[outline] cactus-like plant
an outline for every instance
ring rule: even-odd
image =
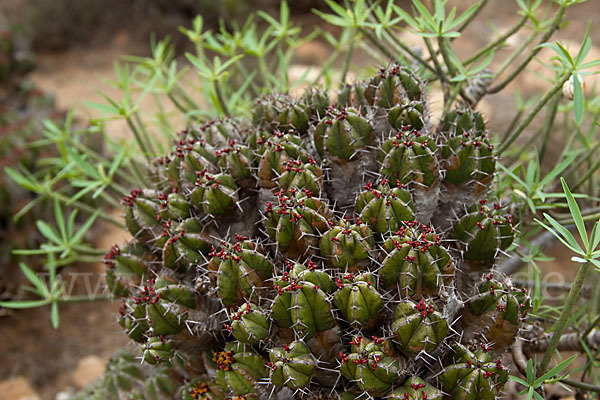
[[[187,399],[266,398],[285,399],[326,392],[334,398],[440,399],[443,395],[453,399],[490,399],[500,397],[507,373],[498,358],[518,334],[529,305],[526,292],[512,288],[509,279],[489,276],[500,252],[512,243],[515,228],[502,203],[486,203],[496,163],[482,117],[468,109],[448,112],[437,129],[432,128],[424,83],[405,66],[392,66],[371,79],[343,89],[337,104],[328,102],[328,96],[314,91],[299,99],[274,95],[258,102],[252,122],[228,119],[191,127],[182,132],[172,153],[153,163],[154,186],[135,191],[123,200],[128,226],[135,239],[105,256],[112,289],[124,298],[121,322],[130,337],[142,345],[146,362],[175,369],[187,378],[177,393]],[[466,192],[461,196],[443,196],[458,190]]]

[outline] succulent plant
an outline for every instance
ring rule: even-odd
[[[178,366],[173,363],[169,365],[160,364],[153,365],[149,364],[141,365],[135,354],[120,350],[108,362],[104,374],[101,379],[95,382],[70,399],[75,400],[115,400],[123,398],[132,399],[146,399],[157,400],[176,396],[179,391],[179,398],[185,398],[185,393],[193,393],[196,387],[196,392],[210,393],[210,388],[195,382],[186,385],[178,378],[183,376],[175,372]],[[192,395],[188,398],[192,399],[207,398],[207,397],[196,397]],[[205,387],[207,392],[201,391]]]
[[[41,169],[37,163],[39,157],[47,154],[48,150],[30,146],[31,142],[41,139],[44,127],[43,119],[57,117],[53,97],[42,92],[25,79],[25,75],[33,68],[33,56],[29,51],[27,39],[14,28],[0,14],[0,235],[0,300],[12,298],[17,291],[20,281],[17,257],[11,252],[18,248],[32,248],[40,244],[41,237],[36,230],[35,219],[48,219],[51,215],[48,208],[42,206],[36,207],[29,213],[16,221],[14,218],[24,205],[33,199],[33,195],[26,189],[20,186],[4,171],[6,167],[14,168],[21,165],[33,174],[39,174]]]
[[[418,356],[422,352],[431,353],[443,342],[447,335],[449,330],[447,321],[444,317],[436,308],[434,304],[424,301],[422,298],[417,304],[411,300],[405,300],[398,304],[394,316],[394,321],[391,328],[400,349],[406,353],[413,356]]]
[[[270,361],[266,364],[271,370],[271,375],[270,379],[273,384],[277,386],[285,386],[293,389],[297,389],[306,387],[310,381],[316,369],[317,360],[314,357],[307,346],[301,341],[295,341],[288,346],[285,345],[271,349],[269,355]]]
[[[349,354],[340,354],[340,373],[346,378],[355,383],[358,389],[370,395],[378,395],[384,393],[389,389],[402,380],[404,372],[399,360],[394,357],[391,342],[375,337],[369,340],[360,336],[358,336],[349,342],[351,349]]]
[[[299,99],[275,94],[258,102],[252,121],[227,119],[194,125],[181,132],[172,153],[158,159],[153,164],[153,186],[135,190],[122,201],[132,242],[113,249],[105,258],[113,292],[123,297],[120,322],[132,339],[140,343],[149,368],[172,368],[185,377],[176,398],[209,399],[236,398],[308,398],[328,392],[331,398],[439,399],[443,396],[455,399],[499,398],[507,372],[498,359],[517,336],[529,306],[526,292],[513,288],[507,277],[490,277],[496,258],[513,242],[515,227],[504,203],[487,199],[496,163],[482,117],[469,109],[450,111],[436,130],[431,125],[424,83],[405,66],[392,66],[366,81],[344,88],[335,105],[324,92],[311,92]],[[444,196],[452,190],[467,193],[460,196]]]
[[[442,391],[429,384],[419,377],[412,376],[404,382],[403,385],[393,390],[387,398],[401,400],[439,400],[443,398],[443,394]]]
[[[442,390],[454,399],[465,399],[469,400],[482,399],[494,399],[502,393],[502,388],[508,379],[508,372],[502,364],[501,360],[492,360],[490,354],[491,347],[482,343],[480,348],[474,351],[468,349],[461,345],[456,346],[451,357],[453,363],[445,368],[439,376],[439,381],[441,382]]]

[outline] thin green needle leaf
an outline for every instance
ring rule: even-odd
[[[510,375],[509,378],[509,380],[514,381],[524,386],[528,386],[528,383],[522,379],[518,377]]]
[[[22,301],[0,301],[0,307],[12,309],[20,309],[33,308],[43,306],[49,304],[51,301],[47,299],[42,300]]]
[[[4,170],[10,178],[14,181],[20,186],[26,189],[36,193],[40,193],[40,186],[34,181],[32,181],[10,167],[6,167]]]
[[[586,250],[589,249],[589,243],[585,226],[580,210],[564,179],[561,176],[561,181],[567,200],[570,211]]]
[[[521,186],[527,187],[527,186],[524,181],[520,179],[517,175],[501,164],[499,162],[497,165],[514,180],[518,182]]]
[[[51,296],[45,284],[36,273],[32,270],[24,263],[19,263],[20,268],[26,277],[35,287],[38,290],[38,294],[47,298]]]
[[[566,246],[573,251],[581,255],[585,255],[585,252],[581,249],[572,235],[568,230],[561,225],[548,214],[544,213],[544,217],[548,220],[554,229],[553,229],[537,219],[534,220],[550,232]]]
[[[72,237],[71,243],[78,243],[82,239],[85,234],[91,227],[94,222],[99,215],[102,210],[100,209],[99,209],[91,216],[79,230],[76,235]]]
[[[78,209],[74,209],[69,216],[67,223],[67,234],[69,238],[73,236],[74,228],[75,221],[78,214]]]
[[[84,188],[71,197],[69,199],[66,203],[67,207],[71,205],[87,194],[96,189],[102,185],[102,182],[93,182],[89,183],[85,182],[87,183]]]
[[[470,18],[472,14],[478,10],[481,5],[481,3],[477,3],[473,5],[454,21],[453,26],[459,26],[463,24],[466,20]]]
[[[536,380],[534,384],[537,387],[544,383],[544,381],[557,375],[568,367],[578,356],[574,355],[569,358],[563,361],[554,367]]]
[[[84,101],[84,104],[88,107],[96,110],[101,112],[102,113],[112,115],[118,115],[119,113],[119,108],[117,107],[111,106],[106,104],[88,101]]]
[[[393,8],[396,14],[404,21],[414,29],[418,30],[420,28],[420,24],[415,20],[413,19],[411,15],[398,6],[394,4]]]
[[[336,13],[340,16],[343,17],[348,17],[348,14],[345,8],[336,3],[335,1],[331,0],[326,0],[327,5]]]
[[[23,207],[18,213],[14,215],[13,220],[13,221],[18,222],[23,215],[24,215],[34,207],[40,202],[43,200],[43,197],[39,197],[34,200],[33,200]]]
[[[90,177],[97,179],[101,178],[95,168],[81,157],[73,148],[69,148],[68,151],[69,155],[81,169],[85,173]]]
[[[54,213],[57,224],[62,240],[63,243],[68,241],[66,228],[64,222],[64,216],[62,210],[62,208],[59,201],[55,198],[53,205],[54,205]]]
[[[41,220],[36,221],[36,223],[38,229],[42,235],[52,242],[56,243],[57,244],[61,244],[62,242],[61,238],[59,237],[52,227],[45,222]]]
[[[590,236],[590,245],[589,250],[595,250],[598,245],[600,242],[600,221],[599,221],[595,223]]]
[[[55,253],[61,251],[63,251],[64,246],[49,246],[43,245],[38,249],[21,249],[13,250],[12,253],[16,255],[40,255],[47,254],[51,252]]]
[[[583,119],[585,105],[585,101],[581,82],[577,73],[574,73],[572,76],[574,92],[574,109],[575,121],[578,126],[582,123]]]
[[[565,169],[571,164],[580,152],[575,152],[569,156],[558,165],[550,172],[540,181],[540,187],[544,187],[548,184]]]
[[[219,75],[226,70],[232,65],[238,61],[242,58],[243,58],[243,55],[240,54],[227,60],[223,65],[218,68],[215,68],[215,71],[216,69],[218,75]]]

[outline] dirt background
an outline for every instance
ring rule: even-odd
[[[50,325],[48,308],[43,308],[0,314],[0,330],[2,337],[0,344],[0,381],[20,376],[41,399],[59,399],[56,394],[69,388],[77,389],[87,379],[93,379],[98,372],[81,361],[93,356],[100,362],[109,358],[116,348],[129,344],[128,340],[116,322],[118,303],[69,304],[61,306],[61,328],[54,331]],[[148,33],[155,28],[162,34],[171,33],[177,43],[182,43],[180,35],[172,30],[179,24],[189,25],[189,12],[178,12],[170,14],[153,14],[143,8],[136,9],[131,4],[110,16],[86,21],[98,24],[94,29],[68,32],[66,41],[60,43],[60,35],[48,37],[48,48],[36,41],[37,67],[31,78],[34,83],[44,90],[54,93],[58,107],[62,109],[76,108],[77,115],[84,118],[95,114],[83,104],[83,100],[102,102],[98,88],[110,95],[115,93],[103,80],[113,78],[113,63],[122,55],[149,55]],[[490,21],[501,31],[509,28],[515,20],[513,1],[491,1],[480,17],[456,42],[459,55],[467,55],[494,36]],[[500,131],[512,117],[513,88],[517,87],[526,96],[537,96],[549,84],[540,78],[532,79],[534,72],[545,72],[540,63],[533,61],[530,72],[501,93],[488,98],[480,106],[489,121],[490,129]],[[577,48],[583,36],[588,19],[600,22],[600,6],[597,0],[591,0],[568,11],[570,22],[556,37],[573,49]],[[311,64],[318,65],[328,54],[328,48],[319,42],[313,42],[299,49],[298,60],[303,65]],[[575,267],[558,247],[549,251],[557,260],[543,265],[546,272],[562,272],[568,279],[573,276]],[[97,245],[107,250],[112,244],[125,240],[126,233],[107,228],[98,235]],[[66,276],[70,272],[89,272],[93,274],[92,285],[104,270],[101,264],[62,270]],[[307,31],[320,22],[316,17],[299,12],[296,18]],[[108,127],[108,133],[115,138],[127,138],[130,132],[123,125],[113,124]],[[0,10],[13,10],[19,6],[21,0],[0,0]],[[600,45],[600,28],[592,23],[592,41]],[[407,34],[403,39],[410,45],[420,45],[419,39]],[[81,15],[74,13],[70,22],[74,25],[82,24]],[[596,46],[591,50],[590,59],[600,57],[600,49]],[[509,42],[507,52],[524,38],[516,37]],[[358,55],[354,58],[355,65],[365,65],[365,58]],[[74,287],[82,293],[86,286],[79,280]],[[0,390],[0,399],[13,400],[18,397],[9,397]],[[440,100],[434,95],[432,102],[439,110]],[[454,1],[461,9],[466,2]],[[82,370],[89,375],[81,379]],[[561,151],[558,143],[553,152]],[[133,1],[133,5],[142,3]]]

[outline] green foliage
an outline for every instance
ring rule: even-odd
[[[421,36],[431,38],[455,38],[460,36],[460,31],[468,20],[473,17],[478,10],[483,5],[480,3],[475,3],[462,14],[456,18],[456,6],[446,15],[446,0],[435,0],[432,14],[420,0],[414,0],[413,5],[416,12],[413,13],[418,16],[414,19],[410,15],[398,6],[395,6],[396,13],[414,29]]]
[[[544,398],[540,395],[539,390],[545,384],[557,382],[560,384],[560,380],[565,378],[569,375],[565,371],[576,358],[578,356],[571,356],[571,357],[561,362],[549,371],[538,377],[535,363],[533,359],[529,359],[527,363],[526,380],[513,376],[508,377],[511,380],[517,382],[526,387],[523,391],[519,393],[522,396],[527,395],[527,399],[530,400],[534,398],[537,400],[543,400]],[[565,389],[570,390],[567,386],[561,384]]]
[[[572,258],[573,261],[581,263],[592,263],[596,268],[600,270],[600,249],[597,249],[600,239],[600,220],[595,223],[591,231],[590,237],[588,236],[584,221],[580,209],[563,178],[561,178],[561,181],[569,209],[583,245],[582,246],[576,241],[571,232],[548,214],[544,214],[545,219],[550,223],[551,227],[538,220],[537,222],[550,232],[564,245],[572,251],[579,255]]]
[[[550,48],[556,52],[558,56],[558,60],[562,67],[563,71],[567,71],[571,76],[573,88],[574,105],[575,123],[582,124],[585,102],[581,80],[581,76],[593,73],[585,70],[593,68],[600,65],[600,59],[584,63],[584,59],[588,54],[592,45],[589,33],[591,22],[589,22],[583,41],[576,56],[574,58],[567,49],[559,42],[542,44],[539,46]]]
[[[120,286],[113,286],[123,299],[119,322],[129,336],[144,347],[146,362],[168,364],[175,358],[199,365],[196,372],[185,375],[215,385],[227,396],[267,397],[263,390],[283,398],[293,397],[298,390],[311,395],[319,386],[338,394],[345,388],[359,396],[385,396],[408,379],[423,380],[433,387],[450,393],[449,387],[466,386],[450,392],[457,400],[465,392],[480,391],[489,399],[501,394],[508,373],[488,344],[491,339],[500,353],[517,338],[531,305],[526,291],[517,291],[506,276],[493,281],[487,276],[498,257],[514,240],[513,220],[499,203],[488,211],[486,203],[495,161],[490,155],[488,167],[479,169],[474,153],[463,155],[462,182],[439,173],[454,152],[442,152],[458,129],[448,116],[436,129],[425,123],[431,118],[424,83],[406,68],[394,65],[349,88],[349,93],[365,93],[361,109],[330,103],[321,116],[322,99],[308,96],[297,113],[307,118],[283,118],[297,102],[291,97],[277,95],[258,104],[253,120],[225,118],[182,130],[171,154],[154,160],[150,186],[136,190],[122,200],[132,240],[123,246],[115,246],[105,258],[108,272]],[[478,132],[469,141],[476,148],[487,133],[484,120],[457,109],[448,115],[465,115],[458,124],[461,134],[475,125]],[[474,179],[480,186],[466,195],[442,199],[440,192],[469,186]],[[245,149],[247,174],[238,174],[238,165],[221,161]],[[477,322],[461,327],[463,336],[454,335],[452,326],[469,317]],[[421,368],[425,360],[440,360],[430,365],[441,377],[428,376]],[[393,200],[396,211],[367,213],[363,210],[391,206]],[[143,267],[123,268],[123,264],[134,265],[136,260],[148,260]],[[189,221],[200,221],[201,230],[189,231]],[[414,115],[397,113],[404,107],[420,111]],[[456,213],[449,215],[444,207],[436,207],[443,202]],[[198,245],[186,246],[192,234]],[[457,346],[463,349],[454,356],[449,350]],[[179,289],[185,302],[173,296]]]
[[[93,125],[100,132],[107,120],[125,120],[134,138],[126,145],[107,140],[110,155],[101,154],[70,126],[70,116],[63,127],[48,122],[40,146],[56,148],[58,155],[44,160],[51,168],[43,175],[24,167],[7,169],[12,179],[38,196],[18,215],[22,216],[44,201],[54,204],[56,228],[46,221],[36,224],[48,243],[22,254],[46,254],[51,272],[69,261],[95,255],[96,250],[83,243],[85,232],[102,219],[124,226],[107,212],[123,196],[127,225],[136,242],[112,250],[105,258],[112,292],[125,297],[120,323],[132,339],[144,344],[148,360],[166,365],[183,359],[205,372],[181,372],[185,385],[163,392],[183,398],[265,397],[260,385],[289,396],[320,392],[321,378],[344,396],[395,396],[410,380],[437,397],[437,387],[453,398],[496,398],[507,376],[494,359],[515,340],[522,341],[524,318],[545,323],[554,332],[539,368],[532,362],[524,381],[529,396],[535,396],[544,382],[565,368],[547,370],[568,321],[584,326],[588,333],[597,326],[597,308],[572,312],[591,264],[598,267],[600,229],[596,223],[588,237],[585,221],[597,219],[597,138],[598,100],[585,97],[582,80],[599,61],[583,62],[591,47],[588,27],[576,56],[549,38],[565,24],[565,11],[581,0],[557,0],[554,8],[542,0],[517,0],[521,17],[512,27],[467,57],[457,52],[454,40],[464,34],[489,1],[477,1],[460,13],[441,0],[433,0],[431,9],[415,0],[409,13],[390,1],[357,0],[341,2],[326,1],[330,11],[316,11],[324,22],[339,27],[338,35],[317,28],[305,36],[291,17],[288,2],[282,1],[278,16],[260,12],[239,23],[206,30],[201,16],[181,31],[195,47],[181,62],[167,39],[152,42],[150,57],[125,57],[115,65],[115,85],[121,95],[88,105],[103,114]],[[498,286],[481,273],[502,267],[504,253],[533,264],[546,258],[532,239],[542,230],[532,222],[544,216],[556,238],[577,254],[580,272],[565,302],[560,306],[544,301],[539,273],[534,276],[534,316],[525,317],[530,304],[510,288],[510,280],[499,273]],[[485,95],[497,93],[522,75],[545,46],[556,52],[549,90],[530,102],[518,101],[518,112],[502,136],[485,130],[482,117],[472,110]],[[330,57],[297,78],[290,75],[297,48],[318,37],[331,45]],[[25,265],[21,266],[40,300],[8,306],[23,307],[51,304],[52,322],[58,324],[58,304],[64,300],[59,283],[44,284]],[[424,80],[443,93],[443,123],[433,129]],[[388,64],[377,74],[354,66],[358,50],[370,57],[371,65]],[[403,30],[421,36],[427,57],[398,38]],[[509,38],[526,31],[526,39],[507,55],[497,56]],[[563,151],[551,160],[545,157],[548,143],[564,141]],[[346,81],[351,71],[370,78],[348,86]],[[579,245],[565,225],[573,219],[583,245]],[[468,342],[485,346],[486,352],[454,345]],[[361,333],[394,337],[394,341],[362,338]],[[430,375],[423,374],[425,360],[437,360]],[[557,177],[562,176],[566,202],[556,190]],[[498,339],[498,350],[488,351],[486,338]],[[295,89],[307,85],[312,91],[298,99]],[[587,352],[587,367],[597,364],[597,354]],[[574,101],[559,96],[571,84]],[[150,100],[156,108],[150,115],[141,106]],[[533,120],[544,113],[543,125],[536,131]],[[565,181],[585,192],[571,195]],[[77,214],[87,216],[80,226],[72,222]],[[424,238],[408,232],[425,227]],[[64,221],[64,206],[76,208]],[[174,108],[179,120],[172,119],[168,109]],[[176,135],[183,123],[190,128]]]

